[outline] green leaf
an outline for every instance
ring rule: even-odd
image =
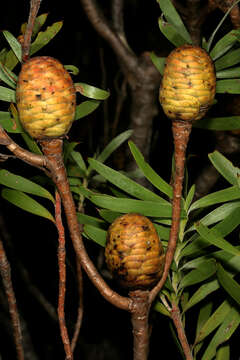
[[[218,80],[216,83],[216,93],[229,94],[240,94],[240,79],[228,79],[226,80]]]
[[[0,62],[0,80],[1,80],[6,83],[6,84],[14,89],[16,88],[17,76],[10,70]]]
[[[81,103],[82,104],[77,105],[75,115],[75,120],[78,120],[88,115],[94,111],[100,104],[101,102],[97,100],[88,100]]]
[[[179,288],[185,288],[192,285],[202,282],[211,277],[216,271],[216,263],[214,259],[211,259],[204,261],[195,269],[187,273],[182,279],[179,285]]]
[[[92,225],[93,226],[98,227],[103,224],[104,224],[104,221],[100,219],[81,213],[78,212],[77,215],[78,220],[80,224],[88,225]]]
[[[171,228],[167,227],[154,223],[154,227],[155,227],[159,236],[161,240],[167,240],[168,242],[170,234],[170,229]]]
[[[189,300],[185,307],[183,308],[183,312],[185,312],[198,303],[203,300],[210,294],[219,289],[219,284],[217,280],[213,280],[209,282],[204,284],[198,288],[198,289],[192,296]]]
[[[123,132],[117,136],[112,140],[110,142],[97,157],[97,160],[103,163],[104,162],[108,159],[110,155],[126,141],[132,135],[133,131],[132,130],[128,130]]]
[[[11,89],[1,86],[0,87],[0,100],[4,101],[11,102],[15,103],[16,102],[15,91]]]
[[[216,77],[217,79],[224,78],[222,79],[233,78],[239,78],[240,74],[240,67],[236,67],[232,68],[219,71],[216,72]]]
[[[218,329],[209,344],[206,350],[201,359],[202,360],[211,360],[215,357],[217,349],[220,345],[229,340],[229,339],[238,327],[240,322],[240,316],[239,312],[236,307],[235,309],[233,306],[231,310],[225,318],[223,322]]]
[[[181,36],[181,37],[185,39],[185,43],[192,43],[191,37],[186,28],[179,15],[175,9],[171,1],[172,0],[157,0],[162,11],[164,15],[168,22],[176,28]]]
[[[217,351],[216,356],[216,360],[230,360],[230,348],[229,344],[225,344],[221,346]]]
[[[220,39],[213,48],[210,53],[210,55],[214,61],[226,53],[237,41],[236,33],[240,32],[238,31],[240,30],[231,30],[231,31]]]
[[[99,209],[101,210],[98,210],[99,215],[107,222],[111,224],[116,218],[122,215],[122,213],[118,212],[114,212],[110,210],[103,209]]]
[[[94,241],[98,244],[104,247],[105,247],[106,241],[106,239],[107,231],[104,230],[94,226],[90,225],[85,225],[84,227],[84,231],[88,237]]]
[[[131,141],[129,141],[129,147],[134,158],[137,164],[142,171],[145,177],[159,190],[170,198],[172,198],[173,193],[172,188],[171,186],[156,173],[144,159],[143,155],[141,153],[135,144]]]
[[[240,190],[238,186],[234,186],[227,188],[210,194],[205,196],[202,198],[194,202],[191,206],[189,210],[190,211],[192,211],[200,208],[209,206],[224,202],[240,199]]]
[[[186,42],[186,40],[182,37],[178,31],[178,29],[171,24],[167,22],[166,23],[162,17],[160,17],[158,21],[160,30],[163,34],[171,43],[177,47],[178,47],[185,44]]]
[[[98,161],[94,159],[88,159],[90,166],[105,178],[116,186],[124,191],[129,194],[139,199],[144,200],[154,200],[165,203],[169,203],[164,199],[163,199],[151,191],[122,174],[118,171],[114,170]]]
[[[43,26],[47,19],[48,15],[48,13],[44,13],[44,14],[39,15],[36,19],[34,23],[33,31],[32,33],[32,37],[35,37],[40,30],[42,26]],[[26,30],[27,23],[23,23],[21,27],[21,33],[24,34]]]
[[[239,130],[240,128],[240,116],[232,116],[230,117],[224,117],[208,118],[204,119],[204,118],[194,123],[194,127],[199,128],[211,130],[218,130],[222,131],[235,130]]]
[[[209,243],[234,255],[239,255],[240,257],[240,251],[223,238],[221,236],[217,231],[213,229],[209,229],[209,228],[200,223],[196,224],[195,223],[195,227],[200,236],[205,240],[209,242]]]
[[[223,322],[225,318],[231,310],[231,306],[227,300],[225,300],[215,311],[207,320],[201,328],[195,340],[195,344],[200,342],[203,340],[219,326]]]
[[[16,119],[12,118],[9,112],[6,112],[0,111],[0,124],[7,132],[12,133],[20,133],[23,131],[22,129],[18,127],[18,125],[15,120]]]
[[[171,218],[172,212],[172,206],[169,204],[164,204],[160,202],[146,201],[122,198],[116,198],[111,196],[105,195],[90,195],[89,197],[92,202],[98,206],[114,211],[123,213],[134,212],[139,213],[146,216],[158,217]],[[186,216],[184,211],[181,212],[181,217]]]
[[[78,167],[82,173],[84,177],[85,175],[86,177],[87,168],[85,163],[80,153],[76,151],[72,150],[74,151],[70,151],[72,152],[70,153],[72,157],[78,166]]]
[[[21,176],[16,175],[6,170],[2,169],[0,171],[0,184],[4,185],[13,189],[21,191],[35,195],[46,198],[50,200],[54,203],[55,203],[55,201],[51,194],[44,188],[41,186]]]
[[[7,189],[8,188],[4,189],[3,189],[1,193],[3,198],[5,199],[16,206],[22,209],[35,215],[43,217],[50,220],[55,223],[54,217],[52,216],[48,210],[36,201],[29,196],[24,193],[17,190]]]
[[[22,59],[22,51],[21,44],[19,42],[9,31],[3,30],[2,32],[10,46],[12,50],[17,58],[20,63]]]
[[[79,70],[76,66],[72,65],[64,65],[64,67],[69,73],[73,75],[77,75],[79,74]]]
[[[50,26],[49,25],[45,31],[43,31],[39,32],[36,38],[32,44],[31,43],[30,51],[30,55],[32,55],[38,51],[42,48],[47,44],[55,37],[62,27],[63,23],[62,21],[58,21],[60,22],[56,22]]]
[[[216,71],[222,70],[226,68],[228,68],[237,64],[240,62],[240,49],[237,49],[230,51],[219,59],[214,62]]]
[[[201,306],[198,316],[196,331],[196,338],[197,338],[200,332],[204,325],[207,321],[211,315],[212,311],[213,304],[212,301],[206,303]],[[194,342],[195,345],[196,341],[196,339]]]
[[[34,153],[40,155],[42,155],[42,152],[39,147],[36,141],[27,133],[23,133],[21,134],[23,138],[23,139],[27,145],[29,150]]]
[[[164,315],[165,316],[167,316],[171,318],[171,314],[170,313],[164,305],[158,301],[154,304],[154,310]]]
[[[76,91],[80,92],[83,96],[93,99],[98,100],[105,100],[109,97],[110,93],[107,91],[84,83],[75,83],[74,85],[76,89]]]
[[[166,58],[164,57],[159,57],[153,52],[151,52],[150,55],[150,57],[153,63],[157,69],[160,73],[162,75],[163,75],[165,62]]]
[[[185,209],[187,212],[192,202],[195,192],[195,184],[193,184],[190,189],[187,195],[185,202]]]
[[[222,266],[223,265],[218,264],[217,269],[217,274],[218,280],[221,285],[224,289],[230,296],[232,298],[239,304],[240,304],[240,285],[226,272]]]
[[[214,151],[214,152],[208,155],[208,156],[210,160],[214,166],[218,171],[230,184],[234,185],[238,185],[238,178],[240,175],[240,169],[234,166],[233,165],[226,157],[219,152],[218,151]]]

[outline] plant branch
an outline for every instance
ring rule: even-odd
[[[133,309],[131,313],[131,319],[133,330],[133,336],[134,340],[133,349],[134,356],[133,357],[134,360],[147,360],[149,347],[149,333],[148,318],[150,307],[148,296],[149,296],[149,292],[147,291],[136,290],[129,293],[129,295],[133,302]]]
[[[66,258],[65,239],[65,234],[64,227],[62,223],[61,210],[61,199],[58,191],[56,191],[55,200],[56,200],[55,207],[55,215],[56,225],[58,232],[59,237],[58,238],[59,243],[58,250],[59,279],[59,285],[58,308],[58,316],[61,335],[65,351],[66,356],[66,360],[73,360],[73,357],[69,338],[65,320],[65,309],[64,311],[65,304],[66,282],[66,266],[65,262]]]
[[[131,311],[132,303],[131,299],[121,296],[112,290],[106,283],[100,275],[89,257],[85,249],[79,227],[75,206],[70,189],[67,177],[67,175],[62,156],[62,140],[58,139],[52,139],[54,140],[40,142],[42,149],[47,159],[47,166],[50,170],[52,179],[56,185],[62,200],[67,220],[69,230],[73,244],[77,257],[90,279],[105,299],[114,305],[125,310]]]
[[[71,347],[73,353],[77,343],[77,342],[81,327],[82,323],[83,313],[83,284],[82,269],[81,265],[79,261],[76,262],[77,273],[78,289],[79,297],[79,301],[77,318],[75,326],[75,328],[71,343]]]
[[[22,148],[11,139],[3,129],[0,125],[0,145],[3,145],[7,147],[9,151],[10,151],[18,158],[27,163],[31,165],[39,168],[45,171],[44,168],[46,165],[46,160],[44,156],[35,154]]]
[[[149,298],[152,303],[153,300],[162,288],[166,280],[174,257],[175,251],[177,244],[180,221],[181,205],[181,199],[183,182],[184,176],[184,170],[186,151],[187,146],[192,127],[191,122],[173,121],[172,124],[172,128],[174,140],[174,146],[175,174],[173,186],[172,214],[172,222],[168,244],[168,245],[165,257],[165,264],[163,273],[162,277],[157,285],[151,290]]]
[[[110,26],[107,20],[104,16],[101,10],[98,6],[95,0],[80,0],[82,4],[84,10],[88,18],[92,25],[98,33],[100,35],[107,41],[112,48],[122,64],[130,72],[136,74],[138,73],[137,62],[137,58],[130,48],[120,38],[113,30]]]
[[[22,339],[22,335],[20,321],[14,292],[11,277],[11,270],[1,239],[0,242],[0,271],[3,283],[4,288],[8,299],[9,310],[12,322],[14,340],[15,342],[18,360],[24,360],[24,353]]]
[[[191,351],[185,332],[181,317],[180,311],[177,305],[173,301],[172,305],[172,308],[171,315],[173,322],[177,331],[179,341],[180,341],[183,351],[185,355],[185,359],[188,360],[193,360],[193,357]]]
[[[22,46],[22,61],[24,62],[28,59],[30,50],[32,34],[35,21],[40,5],[42,0],[31,0],[30,3],[30,9],[28,21],[26,29]]]

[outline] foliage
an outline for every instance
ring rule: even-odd
[[[173,301],[181,308],[183,323],[191,321],[192,310],[198,314],[196,324],[190,323],[195,332],[192,349],[195,359],[209,360],[214,359],[230,359],[231,337],[240,325],[240,287],[237,278],[240,268],[240,248],[237,241],[240,221],[240,169],[236,167],[220,153],[216,151],[209,155],[209,160],[229,185],[225,188],[205,196],[194,202],[195,185],[191,186],[182,200],[182,207],[179,240],[169,279],[155,305],[155,311],[170,318],[170,308]],[[115,170],[105,164],[114,151],[131,136],[131,131],[127,130],[113,139],[102,151],[85,161],[77,148],[77,143],[65,141],[64,158],[72,193],[78,209],[82,209],[86,202],[92,203],[98,210],[96,216],[85,214],[79,211],[78,216],[79,222],[84,225],[84,237],[105,247],[107,229],[110,223],[122,213],[138,212],[151,218],[165,248],[169,238],[172,208],[171,202],[172,188],[145,160],[143,156],[133,142],[129,141],[129,148],[139,168],[139,172],[152,184],[153,190],[149,190],[131,179],[129,174]],[[0,111],[0,124],[8,132],[22,137],[30,151],[37,154],[41,153],[37,143],[26,134],[19,122],[15,102],[15,91],[17,75],[12,71],[21,59],[21,47],[17,39],[7,30],[3,34],[10,47],[0,52],[0,79],[7,85],[0,87],[0,100],[10,103],[9,111]],[[51,206],[55,201],[46,177],[40,177],[30,180],[2,168],[0,172],[0,184],[3,185],[2,197],[20,208],[55,222],[51,208],[32,197],[45,198]],[[213,37],[206,41],[204,47],[209,50],[217,71],[217,93],[240,94],[240,62],[239,49],[240,30],[232,30],[211,47]],[[186,42],[191,43],[191,38],[170,0],[158,1],[163,14],[159,20],[160,30],[173,45],[178,46]],[[108,98],[108,92],[83,83],[76,83],[76,89],[88,99],[77,106],[76,120],[83,118],[96,109],[102,101]],[[31,49],[31,55],[38,51],[50,41],[61,28],[62,23],[58,22],[47,27],[45,31],[40,31],[48,16],[44,14],[38,17],[37,25],[34,29],[34,39]],[[240,117],[205,118],[197,123],[196,127],[212,130],[231,130],[240,128]],[[153,52],[150,57],[158,69],[162,74],[165,59],[157,57]],[[66,68],[76,74],[79,70],[67,64]],[[26,25],[22,25],[23,32]]]

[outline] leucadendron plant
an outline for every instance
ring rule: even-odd
[[[152,190],[146,188],[132,180],[129,174],[115,170],[104,164],[114,151],[132,135],[129,129],[116,137],[103,149],[85,162],[76,145],[65,138],[74,121],[85,117],[109,96],[108,92],[83,83],[74,83],[71,76],[79,73],[76,67],[62,65],[60,61],[49,56],[31,56],[55,36],[62,26],[61,22],[51,25],[44,31],[40,31],[47,18],[46,14],[40,15],[37,20],[23,25],[18,40],[8,31],[2,32],[11,48],[0,52],[0,78],[6,85],[0,87],[0,100],[10,102],[9,111],[0,112],[0,144],[7,147],[16,157],[43,171],[38,179],[28,179],[22,174],[14,174],[3,167],[0,171],[3,198],[26,211],[45,218],[55,224],[59,235],[59,292],[58,315],[66,359],[73,359],[74,344],[69,339],[64,317],[65,273],[65,250],[60,211],[62,202],[78,264],[82,266],[103,297],[112,304],[130,313],[133,329],[133,360],[146,360],[149,352],[149,312],[153,311],[168,318],[174,338],[184,359],[191,360],[231,359],[231,337],[240,325],[240,285],[234,277],[240,272],[240,249],[237,242],[237,229],[240,223],[240,206],[239,169],[217,151],[209,154],[209,160],[229,185],[194,202],[195,185],[189,187],[184,177],[187,142],[192,126],[218,130],[233,130],[239,128],[239,118],[207,118],[207,111],[214,103],[215,92],[240,94],[238,67],[233,67],[240,62],[233,54],[239,47],[240,31],[234,30],[215,43],[212,35],[208,41],[203,40],[203,48],[193,46],[190,36],[170,0],[158,1],[163,14],[159,19],[160,31],[177,47],[166,59],[151,55],[153,61],[163,76],[160,92],[160,102],[167,116],[166,121],[173,121],[175,144],[173,171],[173,186],[155,172],[131,140],[128,147],[141,172],[152,185]],[[116,293],[108,284],[108,277],[104,278],[90,259],[85,249],[82,235],[105,249],[106,262],[102,274],[108,270],[123,289]],[[24,149],[10,138],[11,133],[24,140],[28,149]],[[76,90],[90,99],[76,105]],[[94,205],[96,209],[96,216],[88,215],[86,201]],[[179,138],[179,126],[187,134],[185,141],[176,145]],[[32,196],[49,200],[50,207],[35,200]],[[13,71],[18,62],[23,62],[18,77]],[[18,327],[15,322],[16,344],[21,344]],[[50,179],[52,188],[42,186]],[[19,349],[19,359],[23,360],[23,351]],[[51,207],[53,203],[56,209],[53,215]],[[101,191],[103,183],[107,194]]]

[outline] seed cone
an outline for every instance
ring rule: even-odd
[[[160,102],[166,115],[173,120],[195,121],[201,119],[206,113],[209,108],[212,104],[214,99],[216,87],[216,79],[214,66],[212,60],[205,50],[197,46],[188,45],[186,44],[175,49],[170,53],[166,60],[162,82],[160,90]]]
[[[69,130],[74,119],[76,103],[76,95],[74,86],[71,77],[59,61],[51,57],[43,56],[32,58],[22,65],[21,71],[19,75],[16,93],[17,106],[21,123],[26,130],[33,138],[40,139],[56,138],[65,135]]]
[[[163,271],[164,263],[164,254],[162,245],[155,228],[151,221],[144,216],[134,213],[130,213],[119,217],[113,222],[109,228],[107,238],[107,242],[105,250],[105,257],[108,268],[121,285],[132,290],[139,289],[148,289],[154,286],[161,276]]]

